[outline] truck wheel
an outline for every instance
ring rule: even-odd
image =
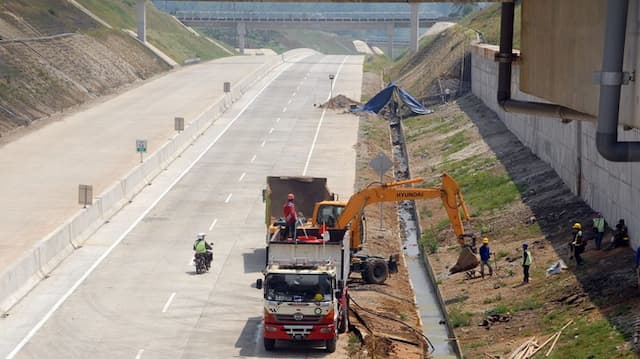
[[[387,265],[385,261],[381,259],[373,259],[366,262],[365,273],[365,281],[370,284],[381,284],[385,282],[388,276],[388,269]]]
[[[326,344],[326,350],[328,353],[332,353],[336,351],[337,337],[337,335],[336,335],[331,339],[326,341],[325,346]]]
[[[263,338],[265,350],[270,351],[274,349],[275,347],[275,339]]]

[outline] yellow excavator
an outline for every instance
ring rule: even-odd
[[[465,232],[460,214],[461,210],[465,219],[469,220],[468,210],[456,181],[450,175],[445,174],[441,176],[442,183],[441,187],[424,188],[402,187],[406,185],[423,182],[422,177],[397,182],[372,184],[351,196],[347,202],[335,200],[335,195],[329,192],[326,186],[326,178],[300,177],[267,177],[268,186],[263,195],[267,204],[267,212],[266,219],[268,228],[267,241],[285,233],[283,218],[277,219],[272,215],[279,210],[278,204],[272,202],[272,198],[284,198],[288,192],[296,193],[296,205],[304,214],[312,210],[312,216],[299,223],[298,228],[299,236],[317,238],[327,232],[331,238],[332,234],[344,234],[345,230],[349,232],[351,256],[351,272],[359,272],[366,283],[381,284],[387,279],[388,273],[397,271],[397,264],[393,255],[388,259],[378,256],[365,254],[361,251],[364,243],[364,209],[367,205],[383,202],[440,198],[462,249],[456,264],[450,270],[451,274],[474,269],[479,263],[475,253],[475,236]]]
[[[350,236],[350,246],[354,258],[358,258],[357,252],[361,250],[364,243],[364,208],[371,203],[440,198],[446,211],[461,248],[460,254],[456,263],[450,270],[451,274],[475,268],[479,263],[475,254],[476,250],[475,245],[476,238],[474,234],[465,232],[460,213],[460,209],[465,219],[469,222],[469,213],[457,183],[449,174],[441,174],[441,187],[423,188],[400,187],[405,185],[423,182],[423,178],[417,178],[401,181],[382,184],[373,184],[352,195],[347,202],[333,201],[316,202],[310,223],[311,227],[325,227],[339,229],[349,228]],[[359,271],[370,278],[376,278],[383,274],[386,280],[386,274],[382,268],[378,268],[378,275],[368,268],[359,269],[352,266],[352,271]],[[370,260],[370,255],[362,258],[363,264]]]

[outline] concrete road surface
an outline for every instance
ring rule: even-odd
[[[363,58],[359,56],[328,56],[316,54],[299,61],[287,63],[258,84],[239,101],[166,171],[90,239],[12,310],[9,317],[0,320],[0,356],[24,358],[144,358],[321,357],[338,358],[347,356],[344,346],[336,354],[326,355],[321,347],[280,345],[276,352],[264,352],[261,336],[262,293],[253,287],[264,265],[265,225],[261,194],[267,175],[311,175],[328,177],[329,187],[344,199],[353,192],[358,118],[316,108],[312,104],[326,101],[329,91],[328,73],[336,74],[334,93],[359,99]],[[201,275],[194,275],[191,246],[197,232],[206,232],[214,245],[214,259],[211,272]]]
[[[64,118],[0,147],[0,197],[2,201],[0,208],[0,272],[10,265],[28,249],[68,219],[82,207],[78,205],[78,184],[92,184],[95,197],[101,193],[118,178],[122,177],[139,162],[139,156],[135,151],[135,139],[146,139],[148,143],[148,153],[152,153],[174,135],[174,117],[181,116],[188,123],[196,119],[209,106],[223,96],[223,82],[228,81],[234,84],[251,75],[267,62],[267,57],[230,57],[175,71],[102,103]]]

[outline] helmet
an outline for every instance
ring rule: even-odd
[[[483,245],[484,244],[488,244],[489,242],[489,241],[488,237],[484,237],[482,240]]]
[[[526,249],[527,247],[528,249],[528,243],[524,243],[523,242],[522,247]]]
[[[197,238],[197,239],[201,239],[203,240],[205,238],[206,234],[202,232],[200,233],[198,233]]]
[[[289,200],[293,200],[295,197],[293,193],[289,193],[287,197],[288,197]]]
[[[314,300],[317,301],[321,301],[325,298],[324,297],[321,293],[316,293],[314,296]]]
[[[581,229],[581,224],[579,223],[574,223],[572,227],[574,229],[582,230]]]

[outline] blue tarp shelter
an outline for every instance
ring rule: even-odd
[[[392,82],[390,82],[385,88],[378,93],[360,108],[355,109],[356,112],[373,112],[377,113],[392,100],[394,93],[397,94],[397,98],[413,113],[419,115],[430,113],[431,111],[427,109],[407,92],[403,89],[399,87]]]

